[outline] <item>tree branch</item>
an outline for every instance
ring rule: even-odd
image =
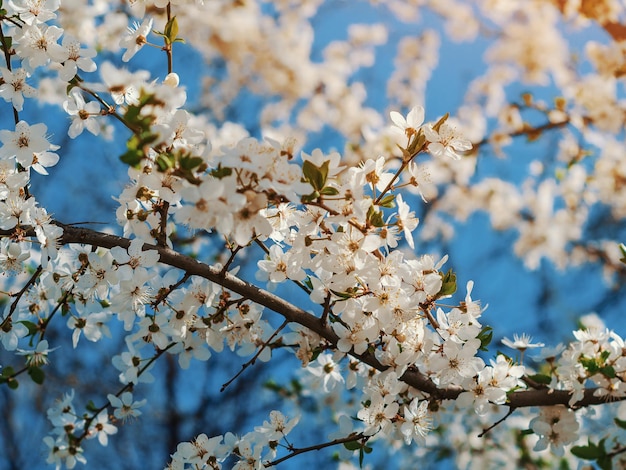
[[[159,252],[161,263],[180,269],[190,275],[195,275],[211,281],[283,316],[288,322],[297,323],[316,333],[335,347],[340,337],[328,326],[323,325],[319,318],[271,293],[228,273],[190,257],[167,248],[145,243],[142,250],[155,250]],[[95,231],[87,228],[68,225],[55,221],[64,231],[59,243],[64,244],[77,243],[111,249],[116,246],[128,248],[132,240],[127,238]],[[569,405],[572,392],[565,390],[542,389],[517,391],[509,394],[506,406],[517,408],[536,406]],[[456,399],[463,390],[458,387],[439,388],[432,380],[414,367],[410,367],[400,378],[405,383],[438,399]],[[606,397],[593,395],[597,388],[586,388],[582,398],[572,406],[577,408],[606,403]],[[351,351],[351,356],[380,371],[386,371],[389,367],[381,364],[372,353],[357,354]],[[21,227],[27,236],[36,236],[33,228]],[[0,237],[12,235],[12,230],[0,230]]]

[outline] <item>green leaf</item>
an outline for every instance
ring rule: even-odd
[[[136,149],[132,150],[130,149],[121,156],[120,155],[120,160],[124,163],[135,168],[139,167],[144,155],[142,151]]]
[[[612,470],[613,466],[612,465],[612,461],[611,457],[607,456],[600,457],[602,458],[597,459],[597,463],[601,470]]]
[[[38,325],[30,321],[24,320],[20,321],[17,322],[20,323],[24,325],[28,330],[28,334],[27,336],[35,335],[36,334],[40,331]]]
[[[86,406],[87,411],[95,413],[96,412],[99,410],[98,407],[96,407],[92,400],[89,400],[89,401]]]
[[[483,351],[487,351],[487,346],[491,343],[493,335],[493,328],[489,326],[484,326],[480,332],[477,337],[481,341],[481,345],[479,349]]]
[[[301,202],[303,203],[307,203],[312,202],[316,200],[320,197],[320,193],[317,191],[315,191],[310,194],[306,195],[303,195],[301,198]]]
[[[346,449],[353,451],[358,450],[362,448],[362,444],[358,441],[348,441],[350,442],[346,442],[343,444]]]
[[[600,368],[595,358],[589,358],[582,356],[581,356],[579,360],[580,364],[591,374],[593,374],[597,373],[600,369]]]
[[[1,377],[5,379],[14,375],[15,372],[12,366],[7,366],[3,368],[1,373],[0,376]]]
[[[328,173],[328,169],[330,161],[326,161],[321,167],[318,167],[309,160],[305,160],[302,168],[305,181],[309,182],[316,191],[320,191],[325,185]]]
[[[13,390],[17,389],[19,385],[19,382],[14,377],[7,382],[9,388]]]
[[[449,113],[447,113],[439,119],[435,125],[433,125],[433,130],[436,130],[434,131],[439,132],[440,127],[444,124],[449,117]]]
[[[547,385],[551,383],[551,377],[547,375],[543,374],[533,374],[535,375],[530,375],[529,378],[530,379],[537,383]]]
[[[174,167],[174,156],[168,153],[162,153],[157,156],[156,161],[157,167],[160,172],[164,172]]]
[[[602,457],[606,455],[604,449],[600,447],[588,440],[588,446],[575,446],[571,448],[572,454],[580,458],[587,460],[595,460]]]
[[[316,360],[318,358],[322,351],[321,348],[315,348],[312,352],[312,354],[310,360],[312,362]]]
[[[411,158],[411,153],[406,149],[398,144],[395,145],[402,151],[402,152],[404,160],[407,160]]]
[[[617,426],[623,429],[626,429],[626,422],[625,420],[621,420],[617,418],[614,418],[614,421]]]
[[[5,36],[4,41],[4,46],[5,44],[7,48],[9,51],[12,47],[12,37],[10,36]],[[0,11],[0,14],[2,14],[2,16],[5,16],[7,12],[7,11],[3,9],[3,10]]]
[[[291,385],[294,391],[299,395],[303,391],[303,387],[301,383],[296,379],[292,379],[290,382]]]
[[[457,289],[456,278],[456,274],[450,268],[445,274],[440,271],[439,273],[442,279],[442,286],[437,296],[438,298],[451,295],[455,293]]]
[[[28,373],[32,380],[36,383],[40,385],[43,383],[45,377],[45,373],[44,372],[41,368],[34,366],[33,366],[28,369]]]
[[[378,205],[382,207],[389,208],[394,208],[395,206],[395,195],[391,194],[386,195],[388,196],[383,197],[380,201]]]
[[[211,175],[217,179],[221,179],[230,176],[232,173],[232,169],[228,167],[223,167],[219,164],[218,167],[212,170],[211,171]]]
[[[424,133],[422,129],[420,129],[420,130],[416,138],[415,137],[414,143],[411,147],[413,150],[413,154],[414,154],[422,150],[426,141],[426,139]]]
[[[336,188],[328,186],[326,186],[319,191],[320,194],[329,196],[333,196],[339,194],[339,192]]]
[[[329,289],[331,293],[332,293],[338,297],[345,300],[346,299],[354,298],[355,297],[355,293],[351,292],[342,292]]]
[[[205,161],[200,157],[184,156],[180,158],[180,166],[185,169],[192,170],[200,166]]]
[[[177,21],[176,16],[173,16],[167,23],[165,27],[164,34],[165,40],[166,38],[166,43],[170,44],[174,42],[178,36],[179,28]]]
[[[608,365],[601,368],[600,367],[600,372],[608,378],[614,378],[616,377],[616,373],[614,367],[610,365]]]
[[[367,220],[372,226],[377,227],[381,227],[385,226],[385,223],[383,219],[383,215],[381,211],[374,210],[374,206],[370,206],[368,210],[367,216]]]

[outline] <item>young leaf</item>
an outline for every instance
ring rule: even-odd
[[[529,380],[530,379],[535,382],[540,384],[549,385],[551,382],[551,377],[547,375],[543,374],[534,374],[529,376]]]
[[[327,175],[328,171],[328,162],[324,163],[321,168],[317,166],[308,160],[305,160],[302,167],[303,173],[305,179],[316,191],[320,191],[325,185]]]
[[[444,124],[449,117],[449,113],[447,113],[439,119],[435,125],[433,125],[433,130],[436,130],[434,131],[439,132],[440,127]]]
[[[451,295],[455,293],[457,288],[456,281],[456,274],[450,268],[445,274],[440,271],[439,273],[442,279],[442,286],[437,296],[442,297]]]
[[[39,331],[39,327],[34,323],[30,321],[24,320],[20,321],[17,322],[20,323],[24,325],[28,330],[28,336],[34,335],[38,333]]]
[[[96,407],[92,400],[89,400],[86,406],[87,411],[94,413],[98,411],[99,410],[98,407]]]
[[[177,21],[176,16],[173,16],[167,23],[165,27],[164,34],[165,39],[167,44],[171,44],[176,40],[178,35],[179,29]]]
[[[45,377],[45,373],[44,372],[41,368],[34,366],[33,366],[28,369],[28,373],[32,380],[36,383],[40,385],[43,383]]]
[[[394,208],[395,206],[395,195],[391,194],[388,194],[380,200],[379,205],[379,206],[387,208]]]
[[[361,449],[362,447],[361,443],[358,441],[348,441],[350,442],[346,442],[343,444],[346,449],[353,451]]]
[[[481,345],[479,349],[483,351],[487,351],[487,346],[491,343],[493,335],[493,328],[489,326],[484,326],[477,337],[481,341]]]
[[[321,195],[332,196],[339,194],[339,192],[336,188],[328,186],[325,186],[320,192]]]

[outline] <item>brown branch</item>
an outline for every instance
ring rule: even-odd
[[[517,137],[526,135],[530,137],[531,136],[537,135],[547,130],[556,129],[564,127],[570,123],[569,119],[558,122],[547,122],[541,125],[534,127],[525,125],[522,129],[506,134],[510,137]],[[490,137],[484,137],[481,141],[472,144],[473,146],[472,150],[466,152],[467,155],[472,155],[476,153],[480,147],[487,144],[491,141]]]
[[[303,448],[290,448],[290,453],[283,457],[278,459],[264,464],[265,467],[273,467],[287,460],[303,453],[320,450],[324,448],[329,447],[336,445],[345,443],[359,441],[357,440],[368,439],[361,433],[341,438],[331,441]]]
[[[10,320],[17,307],[17,305],[23,296],[34,283],[41,273],[42,271],[42,267],[43,266],[39,265],[36,270],[26,283],[22,289],[17,293],[12,295],[15,299],[10,306],[9,311],[6,317],[1,320],[0,324],[0,328],[3,328]]]
[[[334,347],[340,338],[330,327],[321,323],[319,318],[271,293],[228,273],[223,273],[221,269],[211,266],[167,248],[144,243],[143,250],[155,250],[159,252],[161,263],[180,269],[189,274],[199,276],[215,283],[281,315],[289,322],[296,323],[305,327],[322,337]],[[111,249],[116,246],[128,248],[131,243],[131,239],[79,227],[75,227],[56,222],[55,223],[65,231],[59,242],[63,244],[76,243]],[[507,406],[518,408],[536,406],[569,405],[572,392],[565,390],[542,389],[517,391],[509,394]],[[439,388],[432,380],[414,367],[410,367],[399,379],[436,399],[456,399],[463,390],[458,387]],[[572,406],[577,408],[606,403],[606,397],[593,395],[597,388],[588,388],[584,390],[582,398]],[[389,367],[380,363],[372,353],[357,354],[352,351],[351,356],[380,371],[386,371]],[[34,229],[23,227],[26,236],[35,236]],[[0,237],[12,235],[11,230],[0,230]],[[621,401],[621,397],[612,401]]]

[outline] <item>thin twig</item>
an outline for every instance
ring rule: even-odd
[[[479,435],[478,433],[478,437],[483,437],[493,429],[497,426],[503,422],[514,412],[516,408],[512,406],[510,406],[508,411],[505,416],[504,416],[500,419],[487,428],[483,429],[483,430]]]
[[[290,454],[276,460],[264,464],[265,468],[275,466],[283,462],[296,456],[307,452],[320,450],[329,447],[349,442],[353,442],[361,440],[367,440],[368,438],[361,433],[351,435],[344,438],[336,439],[332,441],[303,448],[290,448]]]
[[[15,298],[9,309],[9,313],[7,315],[0,324],[0,329],[3,329],[12,316],[17,307],[17,305],[26,291],[31,287],[42,272],[42,267],[40,264],[37,269],[29,279],[21,290],[17,293],[12,295]]]
[[[250,360],[243,364],[239,372],[228,381],[222,385],[219,392],[222,392],[233,382],[250,366],[254,364],[260,355],[269,344],[276,336],[276,335],[286,327],[289,322],[285,320],[274,332],[262,345],[256,353]]]

